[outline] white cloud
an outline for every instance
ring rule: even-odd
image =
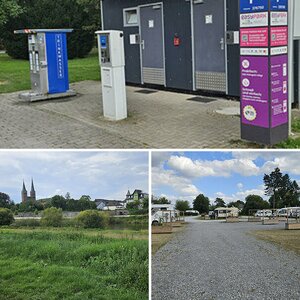
[[[193,160],[187,157],[181,156],[171,156],[167,164],[173,169],[179,172],[184,176],[192,178],[193,177],[204,177],[208,176],[229,177],[232,173],[236,173],[240,174],[244,176],[251,176],[260,174],[260,169],[255,164],[252,160],[243,158],[239,159],[233,159],[221,161],[221,160],[206,161],[202,160]]]
[[[181,176],[177,176],[173,170],[163,170],[160,168],[154,167],[156,168],[152,168],[152,184],[155,186],[166,186],[170,187],[175,190],[178,194],[178,196],[191,196],[193,197],[200,193],[199,192],[198,188],[194,185],[192,183],[188,178],[185,178]]]

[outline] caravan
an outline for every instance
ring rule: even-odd
[[[152,217],[151,221],[152,225],[158,225],[162,223],[175,222],[178,217],[179,217],[180,213],[177,209],[176,211],[174,205],[170,204],[152,204],[152,208],[151,211]]]

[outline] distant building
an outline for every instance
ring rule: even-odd
[[[141,190],[137,189],[131,194],[129,190],[128,191],[126,195],[125,201],[126,205],[131,202],[137,201],[142,202],[145,198],[149,197],[149,194],[147,193],[145,193]]]
[[[142,202],[145,198],[149,196],[147,193],[142,192],[142,190],[135,189],[132,195],[128,189],[128,191],[126,195],[125,200],[121,201],[122,200],[115,200],[99,199],[95,199],[96,206],[98,210],[109,211],[113,211],[122,210],[126,209],[127,204],[131,202],[138,201],[141,205],[141,209],[142,207]]]
[[[124,209],[124,201],[113,200],[101,199],[95,199],[95,202],[98,210],[109,211],[114,211],[118,209]]]
[[[23,179],[23,185],[22,189],[21,194],[22,203],[25,203],[29,201],[36,201],[36,192],[34,187],[33,178],[31,181],[31,186],[30,195],[28,196],[24,181]]]

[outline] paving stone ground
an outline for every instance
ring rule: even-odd
[[[183,231],[179,233],[168,243],[159,250],[152,258],[152,300],[159,300],[203,300],[246,300],[300,300],[300,257],[294,253],[286,250],[272,243],[257,239],[248,232],[253,230],[284,229],[284,224],[270,226],[246,222],[229,224],[212,221],[194,221]]]
[[[85,81],[71,85],[72,89],[76,90],[79,95],[73,98],[31,103],[18,99],[19,92],[8,94],[0,94],[0,148],[112,148],[116,149],[129,148],[187,148],[191,149],[208,148],[232,148],[249,147],[242,144],[231,142],[238,140],[240,135],[239,124],[239,116],[222,114],[215,112],[226,108],[236,110],[239,106],[239,102],[219,98],[209,103],[202,103],[186,100],[194,96],[185,94],[161,91],[151,94],[136,93],[142,88],[136,87],[127,87],[129,119],[118,122],[106,121],[102,116],[102,104],[100,83],[93,81]]]

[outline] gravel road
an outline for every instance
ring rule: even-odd
[[[252,230],[271,229],[275,227],[251,223],[228,224],[208,221],[195,221],[193,218],[185,230],[177,235],[154,255],[152,259],[152,299],[157,300],[162,299],[166,300],[213,299],[247,299],[264,300],[271,299],[300,300],[300,256],[285,250],[271,243],[259,240],[247,233]],[[276,228],[283,228],[284,224],[278,224]]]

